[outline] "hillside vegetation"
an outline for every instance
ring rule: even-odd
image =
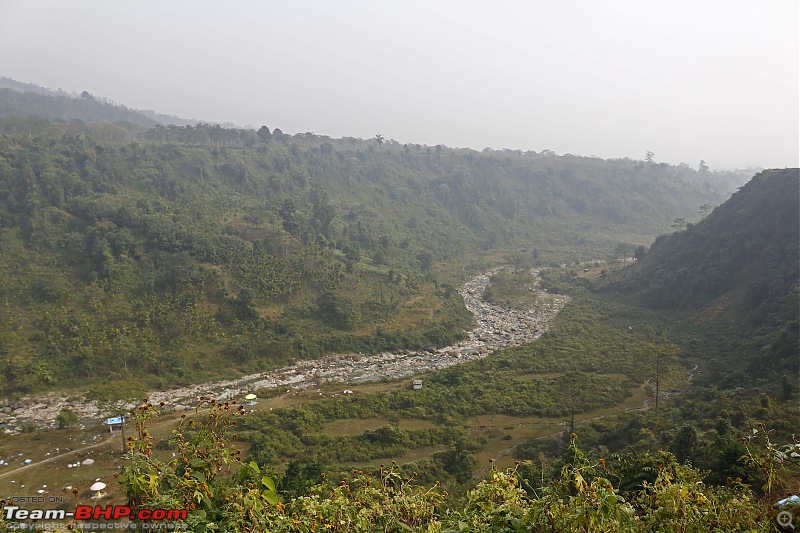
[[[160,408],[146,401],[134,411],[124,457],[97,454],[98,464],[113,465],[119,484],[108,491],[134,508],[186,509],[191,531],[773,531],[777,512],[772,504],[800,488],[797,400],[799,195],[797,169],[762,172],[702,221],[696,215],[723,201],[740,175],[628,159],[612,160],[537,152],[474,150],[399,144],[380,136],[367,140],[206,125],[154,125],[107,101],[45,92],[21,97],[24,86],[9,84],[16,94],[0,92],[0,388],[2,396],[79,386],[89,400],[129,399],[142,391],[246,372],[332,351],[374,351],[451,344],[472,322],[455,287],[467,277],[502,262],[515,269],[494,274],[487,296],[502,307],[532,305],[530,266],[544,267],[543,284],[549,291],[570,293],[572,300],[540,340],[425,375],[425,387],[415,392],[397,383],[373,383],[350,395],[334,384],[291,397],[279,390],[258,391],[265,408],[247,412],[235,402],[205,402],[193,414],[155,419]],[[6,488],[60,483],[67,470],[55,462],[21,472]],[[58,432],[3,435],[2,452],[35,439],[42,453],[65,446]],[[613,258],[624,265],[637,244],[635,263],[626,268],[609,268],[597,278],[574,270],[573,263]],[[74,436],[80,435],[75,414],[64,410],[58,420]],[[645,246],[671,225],[679,231]]]
[[[140,132],[138,142],[95,140],[91,125],[10,118],[0,120],[9,130],[28,124],[28,133],[0,136],[0,233],[3,311],[2,343],[5,360],[2,386],[5,391],[29,391],[48,384],[64,383],[64,377],[141,379],[145,387],[157,387],[254,368],[331,351],[371,351],[451,343],[470,322],[453,284],[487,264],[479,255],[513,250],[514,260],[530,263],[603,255],[622,242],[647,242],[677,215],[690,216],[698,202],[716,202],[721,196],[701,172],[662,164],[531,153],[457,150],[344,139],[337,141],[309,134],[291,137],[276,130],[230,130],[216,126],[158,127]],[[434,272],[441,261],[460,277],[440,281]]]
[[[725,366],[727,375],[713,374],[726,386],[745,385],[748,380],[770,376],[777,381],[785,374],[797,376],[799,370],[798,309],[800,270],[800,176],[797,169],[763,171],[704,219],[683,231],[658,238],[647,255],[633,268],[620,272],[611,288],[631,293],[637,302],[649,308],[675,312],[685,318],[679,329],[685,338],[704,338],[708,344],[704,349],[715,356],[715,361]]]
[[[0,116],[35,117],[41,120],[77,120],[83,123],[121,124],[131,131],[137,127],[151,127],[157,124],[186,126],[198,122],[182,119],[175,116],[159,114],[152,111],[135,110],[101,97],[96,97],[85,91],[80,95],[71,94],[61,90],[55,91],[27,83],[0,76]]]

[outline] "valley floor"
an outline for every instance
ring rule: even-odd
[[[334,354],[317,359],[300,361],[284,367],[242,377],[238,379],[199,384],[165,391],[152,391],[148,397],[155,403],[164,402],[167,409],[182,411],[192,408],[202,397],[226,400],[242,397],[250,392],[273,388],[300,389],[316,387],[329,382],[349,384],[388,379],[398,379],[422,372],[444,368],[486,356],[497,349],[520,345],[539,338],[570,299],[566,296],[550,294],[536,287],[528,287],[536,293],[536,305],[527,309],[500,308],[483,300],[482,296],[494,270],[475,277],[458,289],[469,311],[475,316],[474,326],[464,341],[443,348],[371,355],[357,354]],[[62,409],[70,409],[82,420],[99,420],[107,416],[96,403],[81,396],[67,397],[51,394],[38,397],[26,397],[7,408],[8,413],[0,414],[8,433],[18,433],[27,423],[43,429],[56,427],[56,418]]]

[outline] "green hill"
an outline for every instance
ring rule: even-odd
[[[738,174],[696,172],[689,167],[532,152],[456,149],[347,138],[204,125],[147,127],[74,118],[54,120],[13,114],[0,119],[0,392],[4,396],[56,387],[125,396],[130,392],[235,375],[333,351],[374,351],[451,343],[471,321],[454,286],[471,274],[501,262],[547,266],[609,256],[651,241],[677,218],[692,220],[700,205],[721,203]],[[572,274],[565,278],[575,297],[541,341],[428,375],[424,391],[395,390],[326,398],[246,416],[226,438],[236,416],[231,403],[214,404],[168,439],[153,441],[144,428],[155,406],[145,404],[120,473],[123,491],[134,505],[191,510],[190,529],[303,531],[320,530],[454,531],[609,530],[772,530],[772,503],[796,483],[796,466],[776,459],[798,448],[782,445],[797,425],[792,382],[781,390],[777,377],[797,372],[798,224],[798,171],[794,169],[761,173],[706,218],[656,242],[635,266],[607,276],[598,294],[584,290]],[[505,461],[535,459],[506,470],[490,467],[487,480],[475,481],[474,453],[490,448]],[[325,434],[328,422],[351,426],[355,417],[387,424],[352,435]],[[571,417],[578,437],[551,438],[560,426],[533,428],[545,416]],[[687,381],[686,358],[702,364],[705,380]],[[424,450],[412,465],[383,467],[410,450]],[[499,302],[515,289],[511,275],[492,287]],[[662,410],[652,409],[652,377],[661,379]],[[358,459],[366,470],[339,474],[336,470]],[[228,442],[247,443],[243,463]],[[715,385],[749,388],[719,391]],[[547,280],[557,286],[557,270]]]
[[[55,91],[27,83],[0,76],[0,116],[11,117],[35,117],[46,120],[79,120],[86,123],[122,123],[130,127],[148,128],[157,124],[182,126],[199,122],[196,120],[187,120],[174,116],[161,114],[150,111],[135,110],[101,97],[94,96],[85,91],[80,95],[71,94],[61,90]]]
[[[570,261],[605,255],[621,243],[647,243],[677,216],[690,217],[700,203],[717,203],[725,194],[708,172],[631,160],[608,160],[533,152],[461,150],[300,134],[292,136],[265,127],[257,131],[206,125],[129,130],[137,140],[108,131],[119,125],[0,117],[0,160],[0,293],[3,317],[4,391],[31,390],[76,374],[85,379],[141,378],[149,388],[219,376],[331,351],[371,351],[451,343],[470,321],[453,286],[466,276],[508,256],[522,264]]]
[[[654,309],[673,310],[685,317],[683,327],[687,336],[699,335],[709,339],[709,352],[715,354],[732,375],[739,371],[737,378],[728,377],[728,384],[738,384],[749,377],[798,371],[798,285],[800,277],[800,178],[797,169],[763,171],[704,219],[683,231],[657,238],[647,255],[634,267],[618,274],[622,279],[612,285],[612,289],[628,291],[643,305]]]

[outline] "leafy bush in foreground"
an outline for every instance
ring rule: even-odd
[[[558,477],[536,488],[527,474],[534,471],[532,463],[521,463],[509,470],[493,469],[459,504],[448,507],[449,495],[437,485],[427,489],[414,483],[414,474],[404,476],[397,466],[383,467],[374,474],[356,472],[355,478],[333,483],[324,479],[306,495],[281,502],[273,482],[256,463],[244,464],[226,436],[227,430],[235,426],[239,411],[235,405],[211,402],[197,417],[184,419],[175,435],[180,454],[166,464],[153,458],[146,423],[154,408],[147,403],[139,409],[137,422],[138,436],[129,439],[129,452],[121,477],[133,505],[145,508],[189,508],[188,525],[192,531],[260,531],[291,532],[356,531],[419,532],[616,531],[772,531],[774,522],[773,511],[748,486],[735,482],[723,487],[704,485],[702,472],[690,466],[679,464],[671,453],[644,454],[633,461],[622,459],[616,467],[601,458],[591,459],[579,448],[577,435],[573,434]],[[788,460],[797,443],[783,449],[773,445],[750,451],[754,468],[767,468],[770,486],[792,474]],[[760,442],[756,434],[750,443]]]

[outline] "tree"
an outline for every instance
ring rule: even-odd
[[[687,228],[687,223],[685,219],[686,218],[676,218],[671,226],[674,230],[678,232],[682,231]]]
[[[375,139],[380,149],[382,150],[382,145],[384,141],[384,137],[379,133],[377,135],[376,133]]]
[[[647,151],[645,155],[645,160],[648,164],[652,164],[654,161],[654,152],[650,151]]]
[[[699,163],[698,167],[698,171],[704,173],[709,171],[709,167],[703,159]]]
[[[352,329],[357,325],[361,318],[360,314],[353,304],[344,297],[332,290],[326,290],[319,295],[317,299],[317,311],[320,317],[327,323],[335,327],[348,330]]]
[[[573,370],[558,378],[556,382],[559,390],[563,391],[565,397],[565,403],[570,412],[570,429],[569,434],[574,433],[575,425],[574,420],[576,412],[583,412],[586,408],[587,401],[590,397],[590,383],[589,376],[584,372]]]
[[[265,126],[263,126],[257,131],[257,135],[261,143],[266,143],[269,141],[271,134],[269,128]]]
[[[700,214],[702,218],[704,218],[708,216],[712,209],[712,206],[709,204],[704,204],[700,206],[699,211]]]
[[[645,343],[643,349],[646,360],[650,361],[655,367],[655,411],[658,415],[660,394],[660,385],[663,369],[668,363],[672,362],[677,354],[677,347],[673,345],[662,345],[651,343]]]
[[[285,473],[278,486],[278,492],[290,498],[304,496],[312,486],[319,484],[323,477],[323,465],[317,462],[302,462],[298,460],[291,460],[288,465]]]
[[[698,442],[697,430],[693,426],[685,425],[678,432],[673,442],[673,450],[679,463],[684,463],[691,457]]]
[[[286,198],[278,213],[281,217],[284,230],[293,234],[299,229],[299,223],[296,214],[296,206],[293,200],[289,198]]]
[[[321,233],[326,237],[331,237],[331,224],[335,216],[335,209],[330,204],[329,199],[326,193],[315,188],[310,192],[309,196],[312,203],[312,222],[316,230]]]
[[[360,253],[361,253],[360,244],[356,241],[354,242],[346,243],[342,246],[342,250],[347,260],[356,262],[360,261],[361,256]]]
[[[627,243],[618,243],[615,248],[613,252],[613,257],[615,261],[624,261],[628,257],[632,250],[632,245]]]
[[[449,450],[436,454],[435,456],[445,470],[456,478],[457,482],[461,483],[465,483],[472,477],[475,465],[475,461],[469,452],[467,438],[463,430],[458,431],[454,430],[449,432],[448,439],[451,440],[451,446]]]
[[[249,290],[245,288],[242,288],[233,303],[235,315],[241,320],[248,321],[253,321],[259,318],[258,312],[254,306],[252,296]]]
[[[428,272],[432,269],[434,262],[434,258],[432,254],[428,250],[424,250],[417,255],[418,262],[419,260],[421,270]]]
[[[528,271],[532,266],[530,260],[526,254],[522,252],[516,252],[505,257],[505,261],[514,266],[514,273],[517,274]]]

